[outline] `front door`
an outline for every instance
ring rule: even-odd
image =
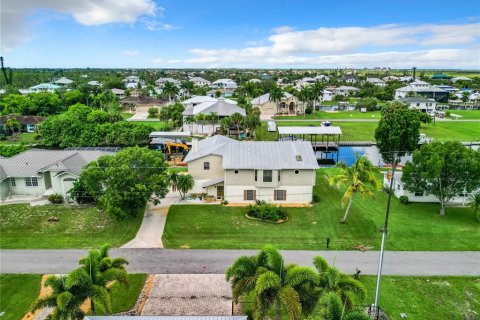
[[[219,186],[215,187],[217,188],[217,198],[223,198],[224,194],[224,186]]]

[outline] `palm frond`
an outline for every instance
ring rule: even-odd
[[[317,274],[312,268],[301,266],[294,266],[287,271],[286,283],[294,287],[301,285],[306,283],[314,285],[318,283],[319,279]]]
[[[290,286],[288,286],[281,289],[279,297],[281,302],[285,308],[289,319],[293,320],[297,320],[301,318],[302,310],[302,306],[300,302],[299,296],[295,289]]]
[[[319,273],[323,273],[327,271],[330,267],[326,259],[320,256],[315,256],[313,259],[313,263],[315,267],[318,271]]]

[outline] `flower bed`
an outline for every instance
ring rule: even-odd
[[[256,219],[266,221],[278,223],[287,221],[288,217],[286,211],[281,207],[276,207],[275,205],[262,202],[258,202],[254,205],[248,206],[247,215],[248,218]]]

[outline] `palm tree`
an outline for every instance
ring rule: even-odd
[[[322,84],[318,82],[315,82],[310,88],[311,97],[313,101],[313,108],[315,108],[317,99],[323,96],[323,91],[324,89]]]
[[[220,120],[221,127],[222,133],[227,133],[228,136],[230,136],[230,126],[231,124],[230,117],[225,117]]]
[[[313,262],[313,263],[319,274],[318,275],[319,278],[318,287],[321,291],[322,296],[333,293],[339,296],[342,305],[343,305],[350,311],[354,306],[355,297],[362,301],[366,298],[366,290],[362,283],[345,274],[341,273],[337,268],[329,266],[326,260],[320,256],[315,256]]]
[[[249,131],[252,137],[253,136],[254,138],[256,128],[260,126],[261,126],[261,121],[259,116],[253,113],[248,115],[244,118],[244,125]]]
[[[172,191],[176,191],[177,189],[177,184],[179,175],[177,171],[173,171],[168,175],[168,179],[170,183],[171,188],[172,186]]]
[[[79,260],[81,267],[71,272],[67,278],[67,283],[73,284],[80,283],[82,277],[89,276],[91,283],[91,291],[89,292],[89,296],[91,304],[91,311],[95,316],[96,310],[95,304],[100,304],[106,312],[110,312],[110,297],[109,292],[111,283],[116,282],[123,285],[128,286],[128,275],[124,266],[129,262],[123,258],[113,258],[109,257],[110,244],[104,244],[98,249],[89,250],[87,256]]]
[[[14,118],[9,118],[5,123],[5,125],[4,126],[6,131],[9,132],[10,131],[12,135],[15,135],[15,132],[21,129],[21,124]]]
[[[351,311],[349,310],[345,310],[345,307],[340,297],[337,293],[333,292],[326,293],[328,294],[323,295],[319,302],[320,305],[322,306],[320,318],[326,320],[372,320],[364,311],[360,310],[355,310]]]
[[[480,223],[480,214],[477,213],[477,212],[480,207],[480,192],[477,192],[477,193],[470,195],[469,198],[470,202],[469,203],[470,207],[474,210],[474,214]]]
[[[216,123],[217,123],[218,118],[218,114],[215,112],[210,112],[207,116],[207,120],[209,120],[211,122],[212,126],[212,132],[215,132],[214,128]]]
[[[194,83],[190,81],[186,80],[181,82],[180,86],[185,92],[187,96],[190,96],[190,94],[194,87]]]
[[[201,122],[202,133],[203,135],[203,130],[204,122],[206,119],[206,115],[204,114],[197,114],[194,119],[197,124],[198,127],[198,123]]]
[[[343,186],[347,186],[347,189],[342,198],[342,205],[348,202],[347,208],[344,216],[341,221],[341,223],[345,223],[353,201],[354,197],[357,192],[361,193],[363,197],[368,196],[374,198],[374,193],[367,186],[369,183],[376,191],[380,187],[380,183],[375,175],[379,170],[370,162],[366,156],[361,157],[357,154],[355,154],[355,163],[349,167],[343,162],[339,162],[337,165],[341,170],[340,174],[330,177],[329,181],[331,185],[336,185],[338,189]]]
[[[52,288],[52,292],[48,296],[38,299],[35,303],[32,309],[32,312],[47,307],[55,308],[50,315],[50,320],[70,320],[83,319],[86,314],[80,309],[86,298],[86,292],[88,288],[78,286],[76,287],[71,287],[67,285],[67,276],[49,276],[45,282],[45,286],[48,286]]]
[[[237,112],[235,113],[234,113],[229,117],[230,119],[231,124],[236,126],[237,130],[238,137],[240,138],[240,126],[243,122],[244,118],[244,116]]]
[[[273,102],[277,104],[277,109],[276,113],[280,112],[279,111],[279,104],[283,98],[284,96],[283,90],[281,88],[277,87],[274,87],[270,90],[269,95],[269,101]]]
[[[189,174],[184,174],[186,175],[178,175],[176,182],[177,190],[178,188],[182,200],[185,199],[186,193],[191,190],[194,186],[194,181],[193,176]]]
[[[319,279],[317,274],[310,268],[284,264],[283,258],[277,249],[271,245],[267,245],[255,256],[250,257],[244,256],[237,259],[232,266],[227,269],[226,278],[231,284],[232,290],[232,297],[237,304],[240,298],[250,293],[255,293],[254,311],[255,313],[255,319],[264,319],[269,311],[274,307],[277,320],[281,319],[281,310],[282,304],[290,319],[299,319],[311,313],[318,298],[318,291],[315,286]]]
[[[309,102],[311,100],[310,95],[310,89],[309,91],[308,87],[303,87],[299,93],[298,96],[298,98],[301,102],[302,100],[303,111],[305,115],[305,102]]]
[[[172,95],[173,97],[175,96],[179,93],[179,89],[174,83],[167,81],[167,83],[166,81],[162,90],[163,94],[168,96],[170,104],[172,101]]]
[[[189,126],[190,128],[190,132],[194,131],[193,130],[193,125],[195,122],[195,120],[193,116],[186,116],[183,120],[183,122]]]

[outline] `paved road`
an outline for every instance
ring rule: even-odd
[[[256,252],[251,250],[203,250],[143,249],[121,248],[110,251],[112,256],[122,256],[131,262],[128,268],[129,272],[138,273],[206,273],[223,273],[230,264],[239,256],[245,254],[250,255]],[[475,275],[480,276],[480,252],[392,252],[385,253],[384,275]],[[86,254],[86,250],[0,250],[0,273],[65,273],[76,267],[78,259]],[[377,273],[378,252],[340,251],[304,251],[291,250],[283,252],[286,262],[310,266],[314,255],[322,255],[331,263],[335,263],[343,272],[353,274],[358,267],[363,274],[372,275]]]

